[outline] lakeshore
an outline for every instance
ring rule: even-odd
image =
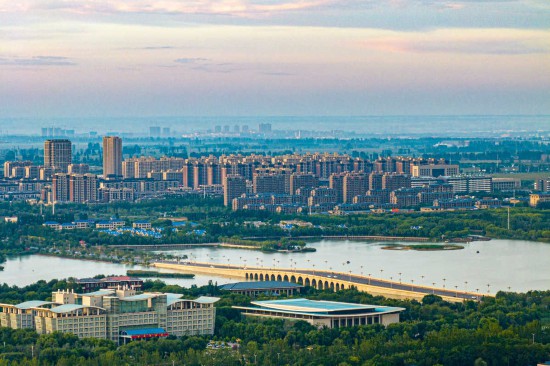
[[[307,244],[318,251],[306,255],[294,255],[286,253],[252,251],[240,248],[208,247],[195,247],[191,250],[160,251],[155,254],[180,258],[187,255],[189,261],[222,263],[241,266],[257,266],[269,268],[307,268],[365,275],[371,274],[376,277],[390,280],[402,278],[405,283],[414,280],[414,284],[430,286],[435,282],[437,286],[456,286],[460,289],[467,287],[473,291],[477,288],[494,293],[499,290],[512,291],[546,290],[550,279],[550,268],[544,264],[550,255],[550,246],[539,242],[508,240],[474,241],[464,246],[463,250],[420,251],[382,250],[389,242],[338,241],[323,240]],[[92,277],[99,274],[125,274],[127,270],[151,270],[148,266],[81,259],[64,258],[37,254],[19,257],[10,257],[5,263],[0,281],[12,285],[23,285],[34,283],[38,277],[48,281],[55,278],[81,277]],[[222,283],[242,281],[236,277],[225,278],[206,274],[198,274],[192,279],[166,279],[167,283],[188,287],[192,285],[206,285],[210,281]],[[400,243],[407,246],[415,243]],[[541,270],[532,271],[535,266]]]

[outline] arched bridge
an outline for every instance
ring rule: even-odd
[[[373,295],[379,295],[391,298],[421,300],[425,295],[432,294],[440,296],[446,300],[454,302],[469,300],[480,301],[484,294],[441,288],[431,287],[393,281],[348,273],[308,269],[255,267],[245,267],[212,263],[164,261],[159,261],[152,264],[156,267],[191,273],[207,274],[232,278],[239,278],[256,281],[286,281],[312,287],[321,290],[329,290],[337,291],[354,287],[361,291],[367,292]]]

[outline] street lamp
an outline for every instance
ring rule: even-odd
[[[490,291],[489,287],[490,289],[490,284],[487,284],[487,289],[488,287],[487,293],[491,292]]]
[[[401,282],[401,277],[402,273],[401,272],[397,273],[399,274],[399,281],[401,285],[402,280]]]
[[[458,286],[457,285],[453,286],[455,287],[456,295],[457,298],[458,296]]]
[[[432,291],[433,289],[433,294],[435,294],[435,282],[432,282],[433,287]]]
[[[390,288],[393,288],[393,276],[390,276]]]
[[[411,291],[414,291],[414,279],[411,279]]]
[[[443,278],[443,288],[445,288],[445,285],[446,281],[445,283],[446,279],[447,278]]]
[[[368,283],[370,286],[371,282],[371,273],[369,273],[368,275],[369,277],[369,281]]]

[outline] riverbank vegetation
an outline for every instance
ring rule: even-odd
[[[510,229],[508,229],[508,213],[506,209],[428,213],[401,213],[367,214],[343,216],[315,215],[279,215],[266,212],[246,211],[234,212],[220,206],[219,199],[202,199],[192,196],[134,203],[99,204],[95,205],[58,204],[54,216],[48,211],[41,214],[38,206],[20,202],[0,203],[0,216],[18,216],[18,223],[0,222],[0,264],[3,256],[31,253],[39,249],[61,248],[65,250],[78,247],[83,243],[88,246],[168,244],[215,243],[227,238],[234,240],[247,240],[246,244],[257,243],[266,250],[284,250],[290,246],[301,247],[301,240],[326,236],[396,236],[413,238],[428,238],[433,241],[443,241],[475,235],[482,235],[494,238],[528,240],[550,242],[550,209],[538,209],[519,207],[510,209]],[[93,229],[66,230],[58,231],[41,225],[46,221],[69,222],[79,219],[107,219],[112,216],[127,220],[127,226],[138,220],[148,220],[160,231],[160,237],[134,235],[130,232],[113,235]],[[305,220],[309,225],[286,227],[280,225],[280,220]]]
[[[195,274],[183,273],[168,273],[155,271],[137,270],[127,270],[127,276],[139,277],[150,278],[180,278],[191,279],[195,277]]]
[[[220,237],[219,240],[220,242],[225,243],[257,249],[268,252],[283,251],[297,252],[308,251],[315,251],[315,248],[306,248],[306,242],[302,240],[294,240],[286,238],[283,238],[279,240],[262,240],[242,239],[238,237]]]
[[[351,289],[338,292],[319,291],[308,287],[301,296],[318,300],[328,300],[405,307],[400,323],[388,326],[372,325],[336,329],[316,328],[303,321],[261,320],[242,317],[231,305],[248,305],[251,299],[246,296],[220,292],[215,285],[187,288],[166,284],[158,280],[144,282],[144,290],[179,293],[189,296],[212,295],[222,297],[217,304],[216,328],[214,336],[195,336],[147,341],[137,341],[118,347],[112,341],[92,339],[79,339],[72,335],[57,333],[39,336],[33,330],[14,330],[0,327],[0,344],[6,343],[0,350],[0,366],[82,365],[86,366],[137,365],[250,365],[324,365],[328,366],[381,365],[509,365],[514,366],[534,364],[550,360],[550,291],[532,291],[524,294],[499,292],[495,298],[484,298],[482,302],[448,303],[433,295],[426,296],[422,302],[385,299]],[[41,281],[22,288],[0,285],[0,302],[14,303],[34,299],[47,299],[57,288],[72,288],[71,280]],[[227,349],[207,349],[209,340],[237,343],[238,347]]]

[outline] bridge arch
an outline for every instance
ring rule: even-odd
[[[331,291],[334,291],[335,290],[335,286],[333,281],[332,283],[331,281],[330,286]]]
[[[249,277],[249,274],[247,273],[245,273],[245,277],[248,281]]]
[[[311,285],[313,288],[317,288],[317,281],[316,279],[312,279],[311,284]]]
[[[288,275],[284,275],[283,280],[284,281],[288,282],[289,280],[289,279]]]
[[[308,278],[306,278],[304,284],[306,286],[311,286],[310,279]]]
[[[304,285],[304,281],[302,277],[298,277],[297,282],[298,284],[303,285]]]
[[[293,274],[290,278],[290,282],[294,283],[298,282],[296,280],[296,278]]]
[[[338,283],[336,283],[335,289],[336,291],[340,291],[340,284]]]
[[[262,274],[260,274],[259,280],[262,281],[264,281],[264,275]]]
[[[258,275],[256,272],[254,275],[254,280],[258,281],[256,280],[258,280]]]
[[[271,278],[270,276],[271,281],[275,281],[276,279],[275,275],[273,274],[271,274]]]
[[[282,281],[282,278],[280,274],[278,274],[277,277],[277,281]]]

